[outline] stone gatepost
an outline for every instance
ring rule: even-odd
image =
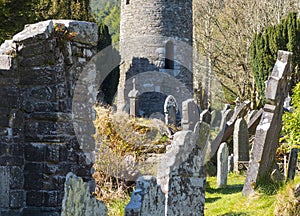
[[[138,90],[136,88],[136,81],[134,78],[132,81],[133,87],[133,89],[129,92],[128,96],[130,100],[130,116],[134,117],[138,116],[139,112],[138,101],[140,94]]]

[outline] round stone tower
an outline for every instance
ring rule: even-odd
[[[141,73],[152,71],[158,72],[154,79],[158,80],[170,75],[184,84],[189,91],[192,92],[192,37],[193,33],[192,4],[192,0],[121,0],[120,42],[119,46],[121,58],[120,71],[120,77],[118,89],[118,98],[117,100],[118,110],[123,110],[128,102],[126,93],[132,89],[126,89],[133,87],[127,84],[127,80]],[[147,85],[147,80],[142,80],[140,75],[137,81],[137,89],[139,85]],[[166,94],[166,92],[161,92],[164,86],[154,86],[152,91]]]

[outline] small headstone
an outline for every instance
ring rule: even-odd
[[[273,182],[278,183],[283,181],[284,180],[284,176],[283,175],[278,169],[274,169],[271,174],[271,178]]]
[[[144,215],[164,215],[165,209],[165,195],[161,190],[160,185],[157,184],[156,178],[155,178],[151,176],[143,176],[138,178],[136,182],[136,188],[132,193],[130,201],[126,207],[125,210],[125,216]]]
[[[178,106],[175,98],[171,95],[169,95],[166,99],[164,104],[165,122],[168,125],[176,125],[176,115],[178,111]]]
[[[228,167],[228,148],[226,143],[222,143],[219,148],[218,152],[217,153],[217,188],[221,188],[226,186],[227,185]]]
[[[182,102],[182,122],[181,122],[183,130],[194,130],[195,125],[199,120],[199,110],[198,106],[194,101],[193,99],[189,99],[187,100]]]
[[[66,216],[85,215],[94,216],[103,215],[103,216],[107,215],[107,209],[104,203],[98,200],[90,194],[90,189],[88,183],[83,182],[82,178],[78,177],[72,173],[67,173],[66,180],[64,190],[64,197],[62,203],[62,211],[61,216]]]
[[[229,157],[228,155],[228,172],[233,172],[234,168],[234,162],[233,155],[232,153]]]
[[[229,109],[225,111],[223,115],[222,113],[222,118],[220,126],[221,130],[225,125],[231,118],[233,116],[234,112],[232,109]]]
[[[211,113],[211,127],[213,128],[220,127],[221,122],[222,118],[222,115],[220,110],[213,110]]]
[[[132,82],[133,86],[133,88],[128,94],[128,96],[130,100],[130,109],[129,107],[130,112],[130,116],[136,117],[139,113],[138,100],[138,98],[140,95],[139,91],[136,88],[135,77]]]
[[[236,122],[234,126],[233,141],[234,162],[234,171],[237,172],[241,171],[245,168],[243,165],[244,163],[248,163],[249,159],[249,140],[248,129],[247,124],[244,118],[239,118]]]
[[[212,117],[210,112],[208,112],[210,111],[206,109],[207,110],[203,110],[205,111],[201,112],[200,116],[200,120],[201,122],[205,122],[210,125],[211,123],[211,119]]]
[[[294,148],[292,149],[291,149],[289,157],[288,167],[287,180],[294,180],[297,164],[298,156],[298,148]]]

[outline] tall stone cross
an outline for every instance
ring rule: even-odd
[[[254,143],[252,149],[246,178],[242,193],[244,196],[254,193],[254,189],[261,180],[269,180],[273,167],[274,160],[279,140],[279,135],[280,135],[284,101],[288,94],[289,90],[290,65],[292,57],[292,53],[284,51],[278,51],[278,57],[270,77],[267,82],[265,97],[266,97],[266,103],[263,109],[263,113],[259,124],[256,129]]]

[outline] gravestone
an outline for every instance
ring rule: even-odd
[[[238,172],[242,170],[246,170],[248,165],[249,159],[249,140],[248,129],[247,124],[244,118],[239,118],[236,122],[234,126],[233,139],[233,143],[234,163],[234,172]]]
[[[289,157],[288,168],[287,176],[287,180],[294,180],[296,170],[297,166],[298,154],[298,148],[294,148],[292,149],[291,149]]]
[[[138,98],[140,95],[139,91],[136,88],[136,82],[135,84],[136,80],[134,79],[132,80],[133,88],[128,94],[128,96],[130,100],[130,116],[134,117],[138,116],[139,112],[138,102]]]
[[[254,135],[256,131],[256,129],[261,119],[261,117],[263,113],[263,109],[261,109],[257,111],[252,118],[251,117],[248,123],[248,128],[249,136],[252,135]]]
[[[257,184],[257,182],[270,180],[270,175],[272,171],[275,156],[278,145],[279,136],[280,136],[282,116],[283,112],[283,103],[289,91],[290,64],[292,57],[292,53],[283,51],[278,51],[278,57],[270,77],[267,82],[265,97],[266,99],[266,103],[263,109],[263,113],[259,124],[256,129],[254,143],[252,148],[250,160],[245,182],[242,193],[244,196],[254,193],[254,189]]]
[[[227,185],[228,167],[228,148],[226,143],[222,143],[217,153],[217,188],[221,188],[226,186]]]
[[[231,109],[229,109],[223,112],[225,113],[222,114],[222,118],[220,126],[220,128],[224,128],[226,124],[232,117],[234,113],[235,112]]]
[[[155,178],[151,176],[143,176],[138,178],[136,182],[136,188],[133,192],[131,196],[130,202],[128,204],[125,209],[125,215],[128,216],[133,216],[140,215],[138,216],[151,215],[161,215],[163,216],[165,211],[165,195],[161,190],[160,185],[157,184],[156,178]]]
[[[210,112],[208,112],[210,111],[206,109],[206,111],[205,109],[202,113],[201,111],[200,118],[201,123],[202,121],[205,122],[210,125],[211,123],[211,119],[212,117]]]
[[[178,106],[175,98],[171,95],[169,95],[166,99],[164,104],[165,122],[168,125],[176,125],[176,115],[178,111]]]
[[[215,154],[217,151],[219,147],[222,142],[226,142],[229,137],[233,134],[234,126],[235,123],[238,118],[241,118],[245,116],[250,106],[250,101],[246,100],[237,107],[234,112],[232,110],[226,110],[222,120],[221,126],[221,130],[216,137],[211,143],[205,152],[205,162],[209,161]],[[232,116],[229,120],[229,115],[230,117],[232,115]],[[233,116],[232,113],[232,111],[233,112]]]
[[[167,149],[166,153],[162,159],[158,169],[158,182],[161,186],[162,190],[166,195],[166,210],[165,215],[204,215],[205,192],[206,180],[202,152],[198,146],[204,146],[207,144],[201,142],[207,142],[209,133],[209,127],[206,123],[202,123],[199,126],[195,127],[195,131],[182,131],[175,133],[172,143]],[[200,129],[202,131],[196,131]]]
[[[246,120],[247,124],[251,121],[251,119],[255,116],[258,111],[259,110],[252,110],[248,112]]]
[[[62,211],[61,216],[77,216],[81,215],[96,216],[100,215],[103,216],[107,215],[107,209],[105,205],[102,201],[98,201],[95,197],[90,194],[90,188],[88,183],[83,182],[82,178],[78,177],[71,172],[67,174],[64,189],[65,194],[62,203]]]
[[[228,155],[228,172],[233,172],[234,168],[234,162],[233,155],[232,153],[229,157]]]
[[[182,103],[182,120],[181,122],[183,130],[193,130],[195,126],[195,125],[199,120],[199,110],[198,106],[194,101],[193,99],[189,99],[183,102]]]
[[[213,110],[211,113],[211,127],[213,128],[220,127],[221,122],[222,118],[222,115],[220,110]]]

